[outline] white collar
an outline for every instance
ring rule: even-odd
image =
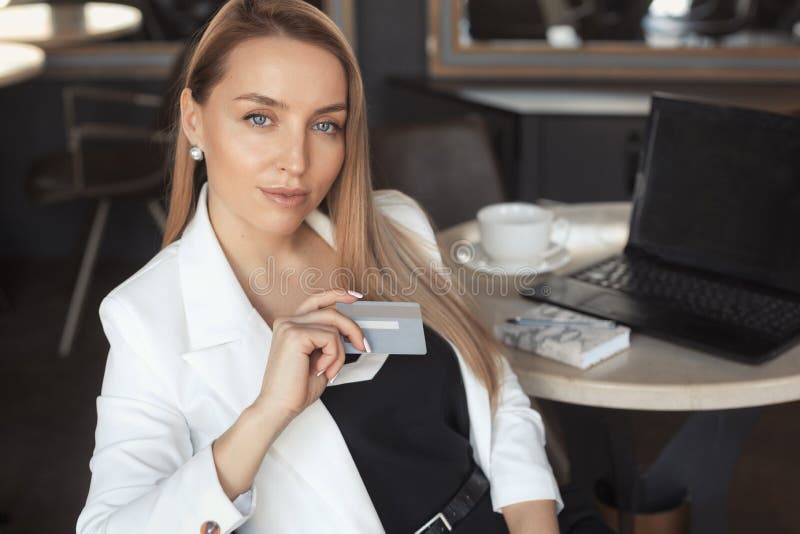
[[[194,216],[185,228],[179,244],[179,268],[191,349],[195,350],[231,341],[241,337],[240,329],[254,309],[231,267],[223,251],[209,218],[207,203],[208,181],[201,187]],[[334,229],[329,217],[316,207],[304,220],[335,250]]]

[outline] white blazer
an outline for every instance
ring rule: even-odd
[[[77,521],[77,533],[197,533],[205,521],[217,521],[222,532],[285,534],[310,533],[381,533],[384,529],[336,423],[320,399],[313,403],[287,426],[267,452],[252,488],[232,501],[224,494],[217,477],[210,445],[259,394],[271,340],[271,330],[250,303],[226,259],[207,216],[207,187],[204,183],[195,214],[180,239],[167,247],[103,299],[99,313],[110,346],[101,393],[97,400],[96,444],[90,463],[92,475],[88,499]],[[465,388],[470,420],[470,440],[476,460],[490,480],[490,496],[495,511],[520,500],[555,499],[558,512],[564,507],[544,450],[545,438],[542,422],[506,361],[500,408],[491,420],[488,394],[456,350]],[[433,231],[416,201],[394,189],[374,193],[375,207],[418,233],[425,247],[441,262]],[[386,356],[374,355],[344,366],[332,388],[373,378]],[[317,208],[305,218],[308,224],[334,247],[332,221]]]

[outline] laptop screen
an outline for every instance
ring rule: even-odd
[[[637,180],[629,245],[676,263],[730,275],[773,287],[800,293],[800,118],[704,103],[654,96]]]

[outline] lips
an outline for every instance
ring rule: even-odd
[[[260,187],[260,190],[265,193],[282,195],[286,196],[290,196],[307,195],[309,191],[299,188],[277,187],[264,188]]]
[[[278,188],[259,188],[263,195],[279,205],[285,207],[293,207],[298,206],[305,202],[309,192],[301,189],[280,187]]]

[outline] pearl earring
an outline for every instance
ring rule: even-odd
[[[194,145],[192,145],[189,151],[190,156],[193,160],[198,161],[202,161],[204,158],[204,154],[202,150],[198,146]]]

